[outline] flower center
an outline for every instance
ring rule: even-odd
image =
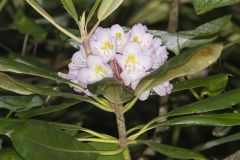
[[[113,45],[108,41],[107,40],[105,41],[104,42],[101,48],[105,50],[108,49],[113,49]]]
[[[101,65],[96,65],[95,68],[95,73],[98,74],[103,74],[103,75],[107,74],[107,70],[100,66]]]
[[[122,38],[122,34],[119,32],[118,31],[115,35],[117,39],[121,39]]]
[[[140,42],[138,36],[134,36],[133,39],[134,42],[139,43]]]
[[[138,63],[135,55],[131,54],[129,55],[128,56],[126,62],[126,64],[134,64],[134,65]]]

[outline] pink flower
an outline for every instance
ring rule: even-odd
[[[95,32],[91,40],[90,39],[90,44],[92,51],[93,55],[95,55],[101,57],[104,63],[106,63],[113,59],[116,53],[116,42],[114,37],[112,37],[110,30],[111,29],[107,29],[101,28],[99,26]]]
[[[83,83],[84,84],[91,84],[101,80],[106,77],[113,77],[113,73],[111,69],[108,64],[105,64],[103,60],[99,57],[97,56],[91,55],[87,57],[87,67],[85,68],[80,69],[78,74],[78,78],[79,82]]]
[[[153,35],[149,33],[147,33],[147,27],[142,25],[143,24],[138,24],[134,26],[133,27],[130,33],[131,33],[130,38],[131,41],[136,43],[140,45],[141,47],[145,48],[149,48],[151,46],[153,38]]]

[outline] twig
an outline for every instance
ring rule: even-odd
[[[23,46],[22,47],[21,56],[25,56],[26,54],[27,44],[29,36],[27,33],[24,38]]]
[[[169,16],[168,29],[169,32],[176,32],[178,28],[179,16],[179,0],[172,0],[171,8]]]

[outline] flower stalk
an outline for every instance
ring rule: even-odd
[[[131,160],[130,152],[129,151],[127,141],[127,133],[126,128],[124,115],[123,110],[123,105],[115,104],[113,105],[115,106],[113,106],[115,110],[116,119],[117,123],[119,138],[119,143],[120,147],[124,150],[123,151],[124,160]]]

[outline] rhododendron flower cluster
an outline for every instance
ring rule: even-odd
[[[107,77],[115,78],[128,88],[134,90],[141,79],[165,63],[168,57],[168,52],[166,48],[162,43],[161,39],[155,37],[151,34],[147,32],[147,27],[141,24],[138,24],[132,27],[132,29],[125,33],[121,26],[116,24],[109,28],[104,28],[98,27],[90,40],[90,46],[92,51],[92,55],[87,56],[82,46],[80,44],[80,50],[74,54],[69,65],[69,73],[67,74],[59,73],[60,76],[78,84],[87,90],[83,92],[89,96],[94,96],[87,89],[87,85],[97,82]],[[166,82],[146,91],[140,96],[139,100],[145,100],[148,98],[152,91],[156,92],[158,95],[163,96],[170,93],[172,89],[172,85],[168,82]]]

